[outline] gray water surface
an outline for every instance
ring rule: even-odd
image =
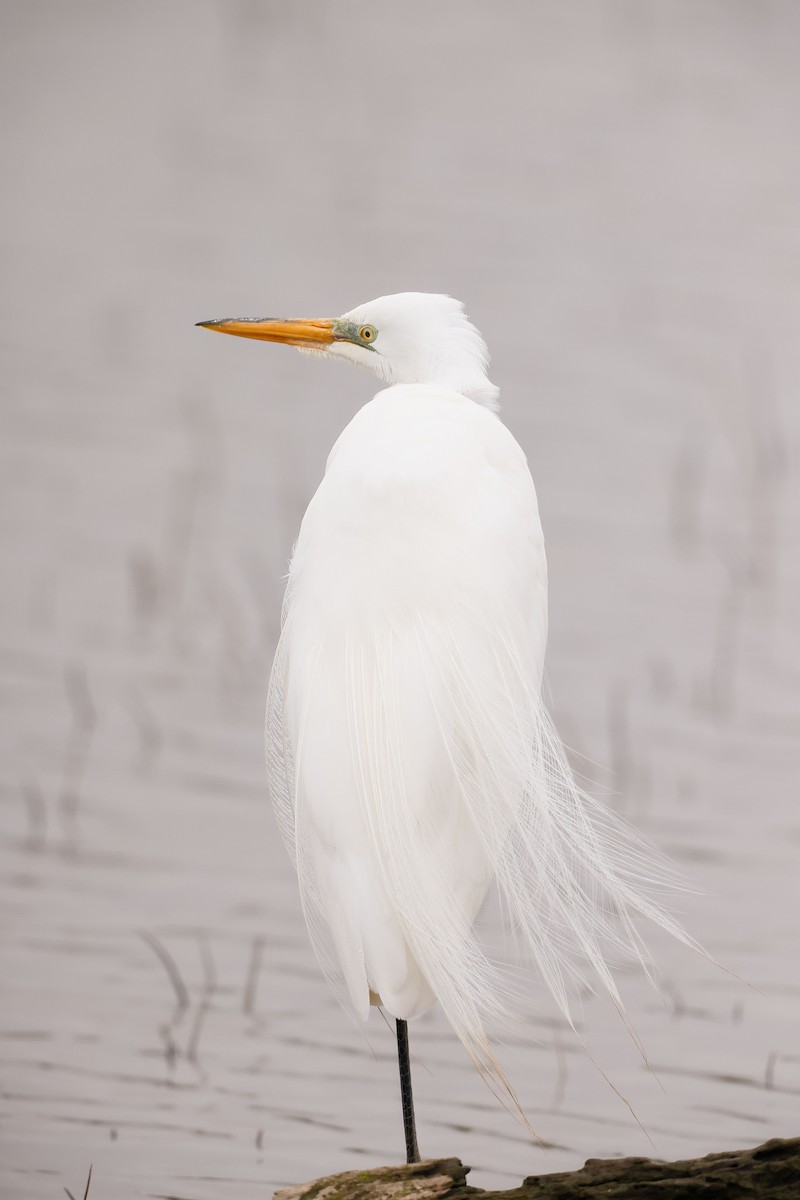
[[[650,1055],[650,1074],[609,1002],[584,996],[575,1011],[583,1039],[663,1156],[691,1156],[797,1133],[799,1107],[800,589],[800,303],[798,6],[792,2],[365,4],[27,2],[0,8],[4,137],[2,344],[3,358],[0,836],[0,1194],[10,1198],[80,1195],[91,1161],[94,1200],[173,1196],[194,1200],[248,1200],[320,1173],[399,1159],[402,1145],[392,1034],[374,1013],[365,1031],[348,1022],[321,979],[305,936],[293,877],[267,803],[262,753],[263,702],[291,544],[334,437],[375,388],[370,377],[260,344],[208,337],[193,322],[231,314],[333,315],[377,294],[409,288],[448,291],[465,299],[491,346],[507,422],[527,452],[539,493],[551,569],[550,695],[560,729],[592,784],[674,858],[699,891],[679,901],[685,924],[729,972],[656,935],[662,998],[634,971],[620,981],[631,1018]],[[527,1173],[575,1167],[588,1156],[653,1153],[653,1145],[532,980],[532,1044],[504,1052],[522,1104],[549,1149],[538,1148],[488,1094],[437,1012],[411,1029],[422,1150],[472,1163],[474,1184],[511,1186]]]

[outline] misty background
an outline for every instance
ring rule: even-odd
[[[463,1158],[476,1185],[514,1186],[525,1176],[621,1153],[686,1158],[798,1133],[800,646],[800,337],[800,7],[792,0],[653,0],[355,3],[183,0],[124,3],[5,0],[0,6],[2,349],[0,720],[0,1194],[13,1198],[81,1193],[90,1161],[97,1196],[250,1200],[279,1185],[402,1157],[394,1037],[376,1013],[361,1031],[337,1008],[307,945],[294,877],[268,807],[262,745],[264,697],[292,541],[339,430],[376,389],[373,377],[259,343],[211,337],[193,323],[227,315],[333,316],[377,295],[406,289],[446,291],[462,299],[490,345],[505,420],[527,453],[539,495],[550,566],[549,694],[559,728],[591,785],[674,858],[698,891],[680,898],[682,920],[730,974],[654,934],[662,997],[636,971],[620,977],[624,999],[656,1073],[649,1073],[610,1003],[586,995],[577,1010],[582,1037],[650,1134],[655,1150],[532,980],[532,1039],[503,1054],[525,1111],[550,1149],[538,1148],[488,1094],[438,1012],[411,1029],[422,1152]]]

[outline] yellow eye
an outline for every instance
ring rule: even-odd
[[[373,327],[369,325],[365,325],[360,328],[358,334],[360,339],[364,342],[369,343],[375,340],[378,331]]]

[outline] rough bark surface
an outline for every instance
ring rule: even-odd
[[[418,1164],[342,1173],[276,1192],[274,1200],[430,1200],[567,1200],[691,1200],[790,1200],[800,1200],[800,1138],[771,1140],[754,1149],[713,1154],[703,1158],[674,1162],[664,1162],[645,1158],[591,1159],[577,1171],[527,1177],[519,1188],[503,1191],[485,1191],[467,1186],[466,1177],[469,1170],[456,1159],[429,1161]]]
[[[421,1163],[392,1167],[381,1167],[370,1170],[345,1172],[281,1190],[274,1194],[274,1200],[404,1200],[409,1197],[415,1200],[436,1200],[468,1194],[477,1194],[479,1190],[465,1187],[468,1168],[455,1159],[425,1161]]]

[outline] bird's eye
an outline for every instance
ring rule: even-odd
[[[373,327],[369,325],[364,325],[359,330],[359,338],[364,342],[370,343],[370,342],[374,341],[377,335],[377,330]]]

